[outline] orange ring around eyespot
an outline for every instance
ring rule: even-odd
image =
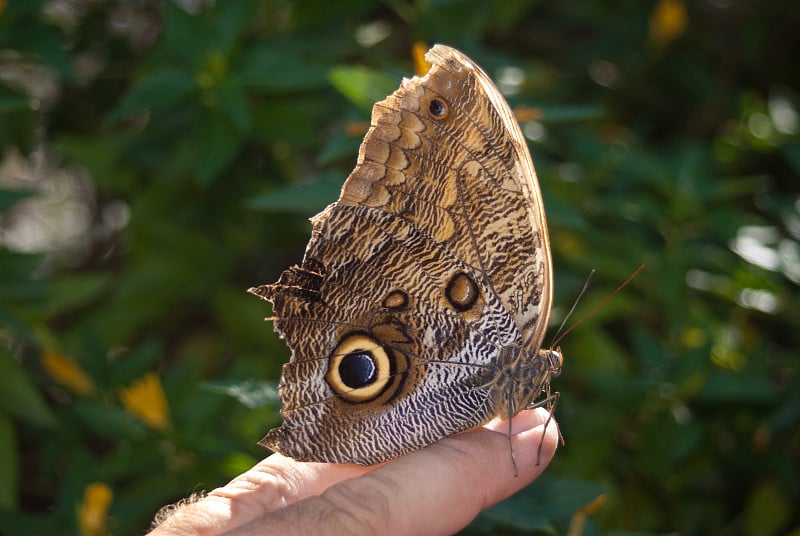
[[[376,398],[385,390],[392,376],[393,362],[393,356],[374,338],[364,333],[353,333],[343,338],[330,357],[328,370],[325,377],[326,382],[337,395],[347,401],[357,403],[367,402]],[[376,368],[375,380],[363,387],[355,388],[348,386],[341,377],[340,367],[345,357],[356,352],[364,352],[370,356]]]

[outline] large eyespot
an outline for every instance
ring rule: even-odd
[[[429,103],[428,110],[430,114],[434,119],[441,120],[448,116],[449,111],[447,104],[442,100],[438,98],[433,98]]]
[[[445,288],[445,296],[450,305],[458,312],[463,312],[468,310],[473,307],[480,295],[479,288],[473,279],[463,272],[458,272],[450,279]]]
[[[371,353],[364,351],[356,351],[342,356],[338,369],[339,377],[344,385],[352,389],[359,389],[374,383],[377,378],[377,367]]]
[[[344,400],[355,403],[366,402],[373,400],[383,393],[390,383],[395,367],[394,356],[374,338],[364,333],[352,333],[342,339],[330,359],[328,371],[325,377],[326,381],[336,394]]]

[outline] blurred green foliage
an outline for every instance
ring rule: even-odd
[[[413,73],[411,44],[443,42],[464,50],[497,79],[522,117],[543,190],[553,243],[558,321],[593,267],[598,271],[580,316],[645,261],[647,268],[633,283],[564,341],[565,370],[554,386],[563,393],[557,411],[566,443],[542,480],[478,518],[467,532],[571,534],[781,534],[800,530],[800,380],[798,376],[800,305],[800,19],[794,2],[731,0],[626,2],[438,1],[333,2],[288,0],[91,2],[59,0],[0,0],[0,445],[0,532],[7,534],[140,534],[159,507],[198,490],[219,486],[266,454],[254,444],[278,419],[273,382],[289,352],[262,320],[269,308],[243,290],[275,279],[281,269],[299,260],[310,228],[306,219],[333,200],[353,164],[370,106]],[[99,526],[78,521],[85,507],[101,512]]]

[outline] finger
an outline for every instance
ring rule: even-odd
[[[542,408],[523,412],[514,419],[513,426],[518,432],[513,437],[513,447],[520,476],[515,477],[506,434],[483,428],[464,433],[412,453],[353,479],[347,480],[330,487],[319,496],[312,497],[253,520],[231,534],[243,535],[269,533],[292,534],[370,534],[381,533],[404,534],[451,534],[464,527],[483,509],[509,496],[529,483],[541,474],[554,455],[559,440],[555,420],[550,420],[545,430],[549,414]],[[540,464],[535,463],[540,442],[542,447]]]
[[[169,515],[149,536],[166,536],[172,534],[219,534],[247,523],[265,513],[321,493],[334,484],[360,475],[371,469],[354,465],[297,462],[279,454],[273,454],[223,487],[214,490],[204,497],[172,508]]]

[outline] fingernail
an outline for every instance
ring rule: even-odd
[[[517,434],[531,430],[544,424],[551,415],[543,408],[537,408],[533,410],[524,410],[512,418],[511,427],[511,434]],[[484,426],[493,431],[504,433],[508,433],[508,420],[497,417]]]

